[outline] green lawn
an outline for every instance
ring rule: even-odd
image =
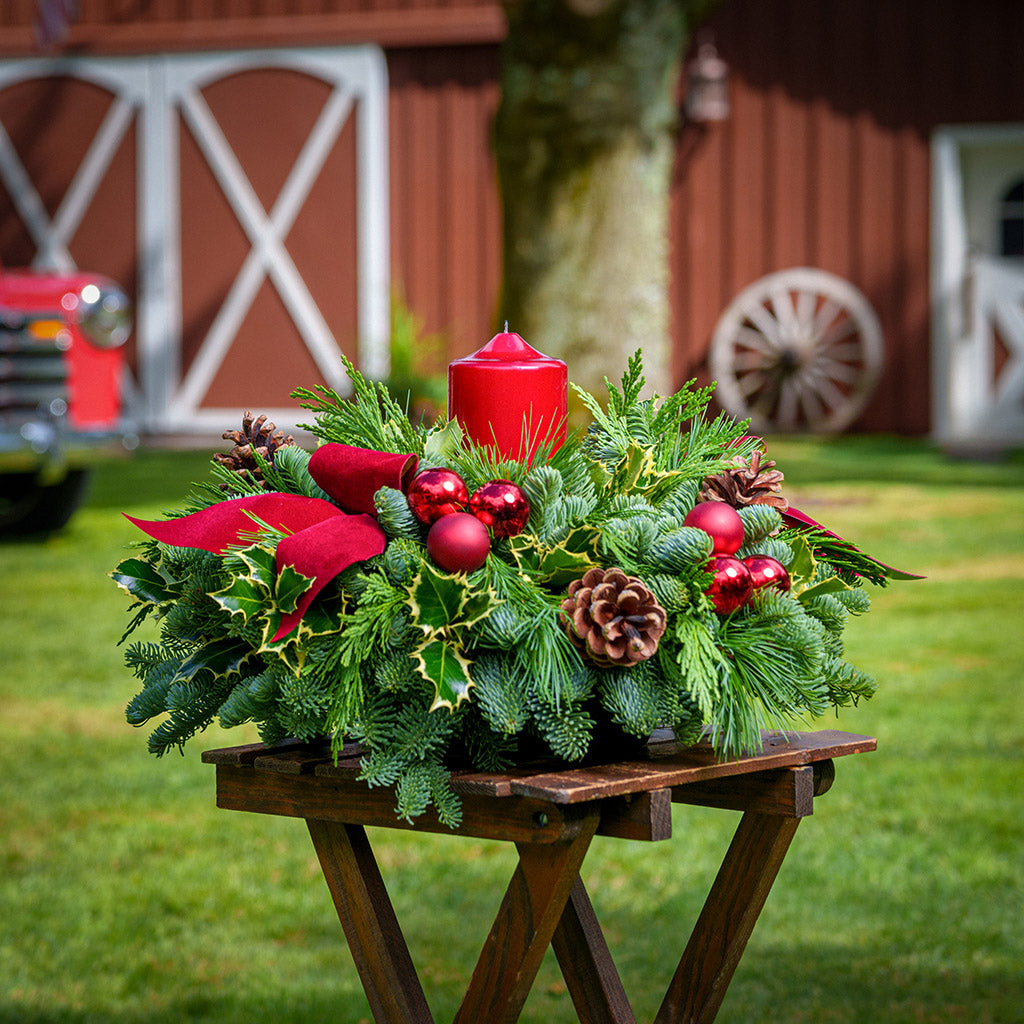
[[[1024,630],[1024,461],[984,464],[946,461],[924,445],[885,439],[828,442],[773,442],[790,501],[883,560],[929,578],[874,592],[874,610],[848,628],[850,658],[880,681],[875,700],[841,715],[837,727],[878,736],[878,752],[838,761],[836,785],[800,829],[718,1018],[724,1024],[755,1022],[1000,1022],[1024,1022]],[[99,469],[89,504],[61,536],[0,546],[0,1023],[40,1024],[321,1022],[356,1024],[371,1017],[304,827],[297,821],[219,811],[214,807],[213,770],[198,760],[201,749],[251,740],[252,733],[210,731],[179,756],[153,760],[121,712],[136,688],[116,648],[128,599],[105,577],[137,533],[120,512],[153,517],[179,503],[189,480],[205,474],[206,454],[145,452]],[[727,812],[678,807],[671,842],[648,844],[598,839],[585,867],[586,880],[640,1021],[652,1019],[737,818]],[[452,1017],[514,861],[500,844],[386,832],[372,837],[437,1021]],[[549,955],[522,1019],[533,1024],[560,1024],[576,1020],[556,965]]]

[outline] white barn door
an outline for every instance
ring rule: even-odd
[[[210,390],[232,347],[246,343],[240,333],[258,293],[269,281],[320,377],[343,394],[349,387],[340,358],[341,345],[290,252],[288,237],[346,124],[355,119],[354,254],[357,363],[371,377],[385,376],[389,367],[389,243],[387,85],[385,58],[377,46],[340,48],[265,50],[125,58],[0,61],[0,90],[15,82],[57,76],[86,79],[111,93],[110,107],[55,216],[49,216],[0,124],[0,175],[36,246],[35,265],[72,270],[68,244],[103,175],[105,166],[133,124],[136,132],[138,257],[137,376],[127,387],[132,410],[141,427],[152,432],[207,433],[236,425],[238,407],[219,407]],[[284,69],[326,84],[327,97],[273,201],[261,200],[229,139],[241,129],[237,122],[227,131],[204,97],[204,91],[236,74],[263,69]],[[183,130],[200,153],[244,237],[248,250],[213,310],[206,310],[202,338],[194,339],[187,359],[183,350],[183,265],[190,240],[182,238],[181,152]],[[258,406],[286,429],[300,417],[295,408]],[[266,365],[253,369],[253,402],[259,404],[259,378],[275,371]],[[216,237],[199,241],[207,250],[218,245]],[[324,246],[333,245],[326,224]],[[289,387],[313,382],[294,379]]]

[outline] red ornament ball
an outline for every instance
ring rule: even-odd
[[[481,567],[485,562],[490,549],[490,537],[486,526],[473,515],[463,512],[454,512],[437,520],[429,530],[426,544],[428,553],[435,564],[449,572],[470,572]]]
[[[530,508],[529,501],[518,486],[507,480],[496,480],[482,486],[470,497],[468,507],[470,513],[491,529],[495,537],[509,537],[520,533],[525,527],[530,517]]]
[[[771,556],[756,554],[742,559],[752,577],[754,590],[764,587],[773,587],[784,592],[789,591],[791,582],[788,572],[780,562]]]
[[[731,555],[739,549],[743,542],[744,531],[743,522],[736,509],[722,501],[708,501],[696,505],[685,517],[683,525],[698,528],[709,534],[713,541],[713,553]]]
[[[744,562],[730,555],[719,555],[712,557],[708,569],[714,572],[714,579],[706,592],[717,612],[723,615],[728,615],[740,608],[750,599],[754,588],[752,576]]]
[[[417,474],[410,483],[406,493],[410,507],[416,517],[422,522],[429,525],[450,514],[463,511],[469,499],[468,489],[459,474],[450,469],[427,469]]]

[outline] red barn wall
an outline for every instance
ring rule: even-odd
[[[682,127],[672,189],[672,291],[675,380],[701,374],[716,319],[737,292],[763,273],[808,264],[836,272],[864,291],[882,319],[888,364],[881,384],[858,428],[920,434],[929,430],[929,140],[937,124],[1024,121],[1024,92],[1019,86],[1024,37],[1024,5],[1004,0],[979,5],[965,0],[724,0],[707,25],[731,71],[732,116],[721,124]],[[344,0],[193,0],[153,0],[142,15],[124,16],[121,0],[81,0],[81,16],[68,38],[68,53],[132,53],[247,46],[380,43],[386,50],[390,80],[391,247],[393,280],[428,329],[449,334],[449,358],[481,345],[493,328],[500,275],[500,217],[490,132],[496,101],[503,17],[495,0]],[[0,54],[30,54],[34,0],[9,0],[0,7]],[[0,256],[10,261],[13,232],[6,227],[10,208],[0,205]],[[74,251],[81,264],[103,243],[92,242]]]

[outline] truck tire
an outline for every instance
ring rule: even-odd
[[[34,473],[17,473],[0,475],[0,535],[49,534],[63,528],[84,499],[89,479],[89,471],[85,469],[73,469],[63,479],[53,484],[41,484]]]

